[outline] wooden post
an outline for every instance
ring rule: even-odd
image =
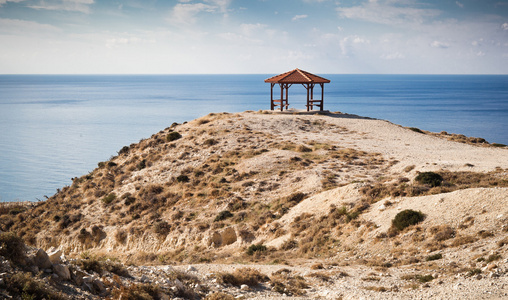
[[[273,93],[273,88],[275,84],[273,83],[269,84],[271,85],[271,109],[273,112],[274,108]]]
[[[283,102],[284,96],[284,84],[280,84],[281,90],[280,105],[280,107],[281,105],[280,110],[283,111],[283,104],[284,100]]]
[[[320,83],[322,91],[321,100],[321,104],[320,111],[323,111],[324,105],[324,83]]]
[[[305,84],[305,87],[307,91],[307,111],[309,111],[311,107],[310,96],[309,92],[310,86],[308,83],[306,86]]]

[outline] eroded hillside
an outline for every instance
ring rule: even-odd
[[[508,229],[508,197],[507,189],[508,149],[484,147],[449,141],[445,138],[412,130],[384,121],[339,114],[280,114],[245,112],[211,114],[184,124],[174,124],[149,138],[123,148],[108,161],[99,163],[97,169],[79,178],[46,201],[29,210],[1,216],[2,230],[15,232],[29,244],[45,249],[56,247],[68,255],[94,253],[142,264],[254,261],[283,263],[303,259],[320,259],[385,267],[419,263],[435,251],[459,251],[462,247],[476,243],[490,244],[490,248],[504,258],[507,251],[502,241]],[[390,230],[393,217],[403,209],[418,209],[427,216],[424,221],[401,232]],[[443,179],[439,187],[415,181],[417,174],[427,171],[439,173]],[[479,252],[469,255],[471,261],[483,255]]]

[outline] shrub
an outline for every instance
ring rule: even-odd
[[[502,258],[501,255],[497,254],[493,254],[489,256],[486,260],[487,264],[488,263],[498,260]]]
[[[115,239],[118,243],[123,244],[126,242],[128,235],[128,234],[125,230],[121,229],[120,229],[116,231],[115,235]]]
[[[312,149],[309,148],[303,145],[299,145],[296,147],[296,151],[301,152],[312,152]]]
[[[155,233],[161,236],[165,236],[169,233],[171,229],[171,225],[169,224],[165,221],[160,221],[156,223],[155,222],[154,229],[153,227]]]
[[[229,284],[233,285],[238,286],[245,284],[251,287],[259,285],[260,282],[270,280],[266,275],[260,273],[258,270],[250,268],[240,268],[235,270],[233,274],[229,273],[220,273],[216,275],[217,282],[221,284]]]
[[[217,140],[213,139],[208,139],[206,140],[205,140],[203,144],[207,146],[212,146],[217,144],[218,142]]]
[[[235,297],[229,294],[228,294],[221,292],[216,292],[214,293],[209,295],[204,299],[207,300],[234,300],[235,298]]]
[[[430,274],[426,275],[417,275],[416,278],[420,283],[426,283],[431,281],[435,278],[431,275]]]
[[[297,193],[291,194],[291,195],[287,197],[287,202],[289,202],[295,205],[299,203],[306,198],[307,195],[304,193],[299,192]]]
[[[144,159],[137,164],[137,168],[138,170],[142,170],[142,169],[146,168],[146,160]]]
[[[261,244],[254,244],[250,246],[249,246],[246,252],[247,254],[252,256],[254,253],[259,252],[265,252],[267,250],[266,246],[265,246]]]
[[[116,195],[113,193],[111,193],[101,199],[103,203],[107,205],[111,203],[116,199]]]
[[[426,257],[426,261],[432,261],[442,259],[442,255],[441,253],[437,253],[437,254],[430,255]]]
[[[425,216],[422,212],[418,211],[410,210],[405,210],[400,212],[399,212],[392,221],[392,226],[401,231],[406,228],[412,225],[418,224],[424,220]]]
[[[168,142],[174,141],[180,139],[182,137],[181,134],[175,131],[173,131],[169,133],[166,138]]]
[[[144,300],[161,299],[160,294],[160,290],[157,286],[150,284],[133,284],[128,287],[123,286],[119,289],[113,290],[113,295],[114,299],[140,300]]]
[[[2,232],[4,233],[0,233],[0,255],[15,263],[20,263],[24,261],[25,257],[25,245],[22,239],[13,233]]]
[[[425,134],[421,129],[414,127],[410,127],[409,129],[413,131],[418,133]]]
[[[436,173],[432,172],[424,172],[419,174],[418,174],[415,179],[418,182],[422,184],[426,184],[432,187],[435,187],[440,186],[443,180],[442,176]]]
[[[31,273],[25,273],[17,272],[13,275],[4,277],[5,282],[4,284],[6,288],[12,296],[18,296],[13,299],[49,299],[58,300],[71,299],[63,295],[63,294],[53,290],[50,285],[45,282],[44,281],[34,277]]]
[[[176,178],[177,182],[181,182],[186,183],[190,181],[189,177],[186,175],[180,175]]]
[[[79,233],[77,237],[80,242],[84,244],[88,242],[89,241],[91,241],[92,237],[91,233],[89,232],[84,228],[82,228]]]
[[[121,148],[122,149],[118,151],[118,153],[119,155],[126,154],[129,152],[129,146],[125,146]]]
[[[228,218],[233,217],[233,215],[230,211],[226,210],[225,211],[221,211],[216,217],[214,220],[214,222],[216,222],[224,220]]]
[[[498,143],[495,143],[491,144],[491,146],[496,147],[502,147],[500,148],[504,147],[507,147],[507,145]]]

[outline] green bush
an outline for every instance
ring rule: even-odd
[[[182,137],[181,134],[175,131],[173,131],[169,133],[166,138],[168,142],[174,141],[180,139]]]
[[[111,193],[106,196],[102,198],[102,202],[107,205],[111,203],[116,199],[116,195],[113,193]]]
[[[507,147],[507,145],[498,143],[495,143],[491,144],[491,146],[496,147],[501,147],[499,148],[506,147]]]
[[[265,252],[267,250],[266,246],[265,246],[261,244],[254,244],[250,246],[249,246],[246,252],[248,255],[252,255],[257,252]]]
[[[425,172],[418,174],[415,179],[418,182],[422,184],[426,184],[432,186],[430,187],[435,187],[440,186],[443,180],[442,176],[436,173],[432,172]]]
[[[408,128],[413,131],[418,133],[425,134],[423,131],[418,128],[412,127]]]
[[[417,224],[423,221],[425,217],[425,216],[422,212],[418,211],[410,210],[405,210],[400,212],[399,212],[392,221],[392,226],[401,231],[407,227]]]
[[[216,217],[214,220],[214,222],[216,222],[224,220],[228,218],[233,217],[233,215],[230,211],[226,210],[225,211],[221,211]]]
[[[417,275],[416,278],[420,283],[426,283],[431,281],[435,278],[431,275],[430,274],[426,275]]]
[[[137,168],[138,170],[142,170],[142,169],[146,168],[146,160],[144,159],[137,164]]]
[[[437,254],[430,255],[426,257],[426,261],[432,261],[442,259],[442,255],[441,253],[437,253]]]

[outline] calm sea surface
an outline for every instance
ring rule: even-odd
[[[263,80],[275,74],[265,75],[143,75],[139,76],[121,75],[102,76],[0,75],[0,201],[26,200],[35,201],[54,194],[58,188],[71,184],[71,178],[83,175],[94,169],[99,161],[107,160],[124,146],[148,137],[176,122],[188,121],[212,112],[238,112],[249,110],[269,109],[269,86]],[[325,109],[384,119],[399,124],[437,132],[444,131],[485,138],[490,142],[508,144],[508,76],[468,75],[464,76],[444,75],[323,75],[332,81],[325,86]],[[289,91],[290,108],[304,109],[306,89],[295,84]]]

